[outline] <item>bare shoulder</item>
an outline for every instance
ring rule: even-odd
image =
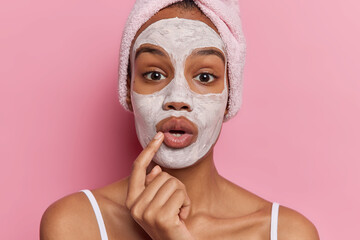
[[[95,231],[97,223],[90,203],[85,194],[81,192],[77,192],[59,199],[47,208],[42,217],[40,227],[40,240],[49,240],[66,239],[70,240],[75,239],[99,239],[99,233]]]
[[[239,229],[255,229],[252,233],[252,235],[256,234],[265,239],[269,236],[270,228],[270,221],[272,205],[272,202],[266,200],[257,195],[230,182],[229,184],[232,194],[230,198],[235,200],[239,204],[232,204],[231,207],[233,212],[241,216],[245,216],[246,221],[240,221],[240,225]],[[278,240],[319,240],[318,232],[313,223],[300,213],[290,208],[281,205],[279,208],[278,227]],[[259,226],[256,228],[252,227],[254,226]]]
[[[284,206],[280,206],[279,209],[278,232],[278,240],[304,240],[302,239],[310,240],[319,240],[318,232],[316,228],[313,223],[304,216],[298,212],[292,209],[288,208]]]
[[[40,240],[61,240],[65,239],[70,240],[75,239],[80,240],[84,239],[91,240],[100,239],[100,232],[94,211],[88,198],[83,192],[77,192],[62,198],[50,205],[43,214],[40,226]],[[144,239],[142,230],[137,227],[125,205],[125,201],[127,189],[127,178],[108,185],[91,191],[94,196],[99,207],[104,221],[108,237],[112,239]]]

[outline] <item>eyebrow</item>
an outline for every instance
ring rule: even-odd
[[[197,56],[215,55],[218,56],[225,64],[225,58],[222,52],[219,51],[214,49],[204,49],[202,50],[197,51],[192,55]],[[149,47],[142,47],[138,48],[135,54],[135,61],[139,55],[146,52],[161,56],[165,57],[166,55],[160,50],[155,48]]]
[[[137,59],[138,56],[142,53],[146,53],[146,52],[157,55],[165,57],[166,56],[162,51],[155,48],[149,47],[141,47],[139,48],[138,48],[135,55],[135,59]]]
[[[225,64],[225,58],[222,52],[219,51],[214,49],[206,49],[197,51],[192,55],[199,56],[214,55],[218,56]]]

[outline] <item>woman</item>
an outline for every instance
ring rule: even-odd
[[[245,53],[245,45],[241,30],[235,29],[238,16],[236,1],[175,1],[139,1],[135,3],[133,11],[130,15],[122,40],[119,89],[120,101],[125,107],[134,112],[136,129],[139,140],[144,149],[134,162],[132,171],[129,177],[104,187],[90,191],[86,190],[63,198],[51,205],[44,213],[41,224],[41,239],[158,239],[263,239],[280,240],[301,239],[314,240],[319,239],[316,229],[312,223],[296,211],[265,200],[230,182],[218,174],[213,161],[213,149],[219,135],[223,120],[227,120],[235,115],[240,106],[241,84],[241,77]]]

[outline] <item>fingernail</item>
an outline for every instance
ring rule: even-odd
[[[163,133],[162,132],[158,132],[155,136],[154,138],[155,140],[159,140],[162,136]]]
[[[158,165],[157,165],[151,170],[155,173],[158,173],[162,171],[160,166]]]

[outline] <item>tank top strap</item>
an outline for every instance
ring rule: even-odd
[[[94,196],[90,190],[84,189],[86,190],[81,190],[81,192],[84,192],[88,198],[91,204],[95,214],[99,228],[101,237],[101,240],[108,240],[108,238],[105,226],[101,212],[98,204]]]
[[[279,204],[275,202],[274,201],[272,205],[271,218],[271,235],[270,240],[277,240],[278,224],[278,220]]]

